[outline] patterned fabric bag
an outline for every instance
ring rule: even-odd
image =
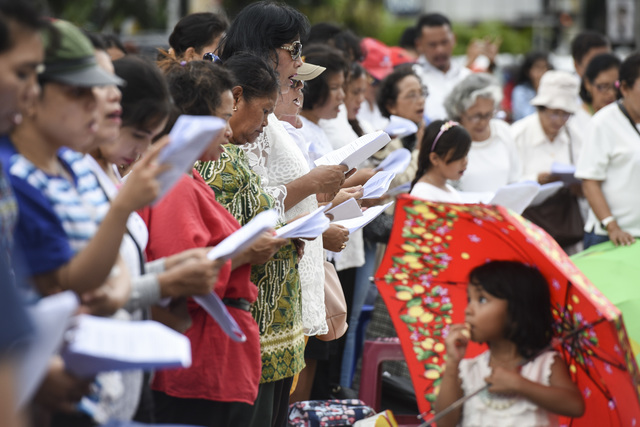
[[[289,412],[288,425],[298,427],[352,426],[356,421],[375,415],[375,411],[360,400],[354,399],[347,399],[343,400],[326,400],[304,401],[294,403],[290,405]]]

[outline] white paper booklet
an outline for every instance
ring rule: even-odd
[[[333,221],[339,221],[359,217],[363,216],[360,206],[356,200],[352,198],[350,198],[336,207],[329,210],[325,213],[333,215]]]
[[[237,342],[246,342],[246,336],[230,313],[229,313],[227,308],[218,295],[212,292],[203,296],[193,296],[193,298],[218,324],[231,339]]]
[[[346,165],[350,170],[358,165],[382,148],[391,140],[388,134],[383,131],[379,131],[367,134],[346,145],[323,156],[315,161],[315,166],[326,165]]]
[[[402,193],[409,193],[411,189],[411,182],[407,182],[402,184],[387,191],[386,195],[390,197],[392,197]]]
[[[576,168],[572,165],[564,163],[558,162],[553,162],[551,168],[551,174],[555,176],[561,180],[565,185],[569,185],[582,182],[582,181],[574,176]]]
[[[363,187],[363,194],[362,199],[369,199],[382,197],[388,190],[390,185],[396,174],[396,173],[389,171],[379,171],[368,180]]]
[[[416,133],[418,130],[418,126],[411,120],[394,115],[391,115],[389,122],[387,126],[384,130],[392,138],[400,138]]]
[[[564,186],[563,182],[559,181],[548,183],[540,186],[540,190],[539,192],[530,204],[530,206],[537,206],[556,193]]]
[[[330,220],[324,213],[332,207],[331,203],[320,207],[313,212],[298,219],[276,230],[276,236],[282,238],[314,238],[320,235],[327,230],[330,224]]]
[[[47,370],[51,358],[61,346],[64,334],[68,327],[71,317],[76,311],[78,307],[78,299],[72,291],[67,291],[41,299],[34,305],[27,308],[33,323],[35,331],[31,342],[25,355],[18,360],[17,389],[17,403],[20,408],[28,403],[40,384]]]
[[[528,207],[540,190],[540,184],[533,182],[518,182],[499,188],[494,196],[489,203],[495,205],[503,206],[508,208],[519,214],[521,214]]]
[[[411,160],[411,153],[408,149],[404,148],[399,148],[390,153],[375,169],[377,171],[382,170],[391,172],[398,173],[404,172],[409,165]]]
[[[66,345],[61,353],[68,371],[79,377],[91,377],[101,372],[136,369],[151,370],[191,366],[191,344],[187,337],[155,321],[124,321],[85,315],[76,316],[77,325],[66,333]]]
[[[245,249],[263,232],[271,228],[275,228],[278,218],[277,210],[273,210],[264,211],[255,216],[253,219],[230,235],[208,252],[207,256],[210,260],[221,259],[225,260],[232,258]]]
[[[225,127],[227,123],[222,119],[210,116],[198,116],[182,115],[177,120],[170,133],[170,143],[159,153],[158,162],[171,165],[171,169],[163,173],[158,177],[161,187],[159,195],[154,202],[158,201],[171,189],[184,173],[190,170],[203,152]]]
[[[348,229],[350,233],[354,232],[370,223],[370,222],[385,211],[388,207],[395,202],[389,202],[389,203],[382,205],[371,207],[363,211],[363,216],[361,217],[346,220],[333,222],[336,224],[341,225]]]

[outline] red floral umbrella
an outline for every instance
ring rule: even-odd
[[[573,378],[582,392],[586,403],[586,414],[578,419],[565,419],[564,424],[575,426],[640,426],[640,404],[637,369],[619,310],[604,297],[575,266],[551,237],[538,227],[503,207],[484,205],[462,205],[434,203],[404,195],[397,201],[394,225],[385,255],[376,275],[376,284],[387,306],[403,348],[421,412],[430,411],[438,391],[444,366],[445,347],[443,338],[451,324],[464,322],[468,273],[475,267],[490,260],[516,260],[538,267],[549,282],[558,337],[583,327],[580,333],[573,334],[555,349],[565,358]],[[476,356],[486,348],[472,343],[467,350],[467,357]]]

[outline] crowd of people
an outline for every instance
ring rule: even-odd
[[[450,20],[439,13],[424,14],[403,38],[403,48],[360,37],[348,29],[326,23],[312,25],[296,8],[263,0],[246,6],[232,21],[214,13],[194,13],[180,19],[168,40],[169,48],[151,59],[132,54],[113,36],[85,32],[67,21],[43,18],[29,1],[0,0],[0,138],[1,264],[0,310],[4,325],[0,339],[1,426],[94,426],[111,419],[207,426],[286,426],[290,402],[331,397],[357,386],[358,325],[378,259],[393,225],[392,208],[358,232],[334,223],[316,239],[284,239],[268,231],[230,261],[208,260],[208,251],[260,213],[275,208],[279,227],[330,202],[335,206],[354,198],[362,209],[387,202],[389,197],[362,200],[364,186],[384,159],[396,149],[407,149],[412,157],[405,171],[396,175],[392,186],[407,185],[412,196],[444,203],[462,203],[464,192],[494,192],[506,185],[529,179],[542,185],[559,180],[556,165],[575,167],[575,178],[546,203],[576,208],[574,236],[556,235],[553,223],[549,231],[569,254],[610,239],[616,245],[631,245],[640,234],[640,53],[618,59],[604,36],[587,30],[572,41],[575,73],[554,69],[545,51],[526,54],[517,81],[505,83],[496,62],[500,40],[473,42],[464,61],[452,56],[456,40]],[[186,335],[191,343],[192,365],[188,368],[78,378],[68,371],[61,356],[55,354],[27,410],[15,412],[15,365],[34,331],[24,306],[43,297],[70,290],[77,294],[84,313],[131,321],[154,319]],[[160,175],[169,168],[157,160],[179,115],[220,117],[226,127],[159,203]],[[585,409],[560,360],[547,354],[541,363],[552,373],[541,388],[520,392],[536,405],[525,418],[558,414],[578,417]],[[314,161],[368,133],[384,129],[396,116],[411,122],[417,131],[400,135],[358,167],[316,166]],[[337,275],[346,298],[349,329],[343,338],[327,341],[324,282]],[[219,296],[248,339],[236,343],[192,297],[212,292]],[[484,302],[506,301],[492,285],[499,272],[480,269],[471,274],[469,312],[482,313]],[[448,337],[448,369],[473,369],[461,362],[460,342],[470,338],[462,325]],[[501,326],[471,340],[518,344],[517,360],[547,344],[513,343]],[[462,385],[449,375],[436,404],[446,405],[464,393]],[[533,268],[498,264],[497,268],[531,278],[532,293],[546,287]],[[367,336],[390,335],[374,330],[391,322],[379,300]],[[555,210],[551,222],[566,224],[565,210]],[[84,396],[91,396],[93,407],[77,404]]]

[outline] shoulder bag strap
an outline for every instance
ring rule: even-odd
[[[640,137],[640,131],[637,127],[635,122],[634,121],[631,117],[626,108],[623,104],[621,100],[617,100],[617,104],[620,110],[625,116],[629,121],[631,125],[636,132]]]

